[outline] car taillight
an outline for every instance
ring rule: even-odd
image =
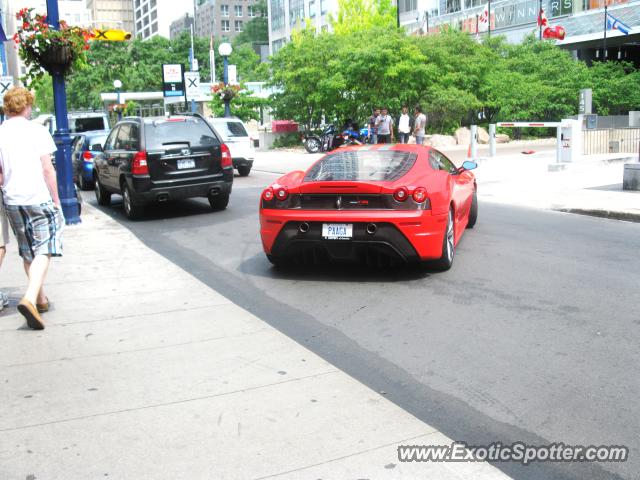
[[[289,194],[288,190],[284,187],[280,187],[275,190],[275,196],[277,200],[282,201],[286,200],[288,198]]]
[[[93,155],[88,151],[84,151],[82,155],[83,159],[87,161],[91,161],[93,159]]]
[[[221,148],[221,164],[222,168],[227,168],[232,167],[232,159],[230,151],[227,145],[222,143]]]
[[[273,200],[274,196],[274,190],[270,187],[269,187],[263,191],[262,196],[263,200],[268,201],[269,201]]]
[[[141,151],[136,153],[133,159],[131,169],[131,173],[135,175],[144,175],[149,174],[148,164],[147,159],[147,155],[146,151]]]
[[[417,187],[413,192],[413,198],[416,203],[421,203],[425,201],[427,197],[427,192],[426,188],[422,187]]]
[[[404,187],[400,187],[394,192],[393,196],[395,200],[399,202],[403,202],[407,199],[408,195],[408,190]]]

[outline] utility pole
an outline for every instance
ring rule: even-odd
[[[487,20],[488,26],[488,36],[490,39],[491,35],[491,0],[488,0],[488,16]]]
[[[55,154],[58,191],[66,224],[77,224],[81,222],[75,188],[72,177],[71,150],[71,138],[69,132],[64,75],[62,70],[50,72],[52,77],[56,126],[56,130],[53,136],[57,149]],[[47,7],[48,21],[55,29],[59,29],[59,13],[57,0],[47,0]]]
[[[606,62],[607,60],[607,42],[608,12],[608,5],[609,4],[605,3],[604,16],[604,26],[603,47],[603,61]]]

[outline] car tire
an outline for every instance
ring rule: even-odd
[[[139,206],[134,203],[133,193],[132,193],[130,188],[125,181],[124,183],[123,181],[122,188],[123,206],[124,212],[128,219],[132,220],[140,218],[143,212],[143,207]]]
[[[95,185],[95,193],[96,199],[98,204],[102,206],[109,206],[111,202],[111,193],[106,191],[100,182],[98,177],[96,176],[94,171]]]
[[[81,172],[78,176],[78,185],[81,190],[86,191],[90,190],[95,187],[94,186],[94,182],[87,182],[84,178],[84,177],[82,173]]]
[[[442,256],[437,260],[427,265],[437,271],[445,271],[451,269],[455,255],[455,216],[453,207],[451,207],[449,211],[448,218],[442,245]]]
[[[251,170],[251,167],[249,166],[239,166],[238,169],[239,174],[241,177],[245,177],[248,176]]]
[[[468,217],[468,222],[466,228],[471,229],[474,227],[477,221],[478,213],[478,206],[477,193],[478,192],[474,191],[471,205]]]
[[[226,194],[220,194],[212,196],[207,196],[212,210],[217,211],[223,210],[227,208],[229,202],[230,196],[227,192]]]

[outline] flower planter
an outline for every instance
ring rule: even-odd
[[[50,45],[47,49],[42,51],[39,57],[40,63],[45,70],[51,74],[65,74],[70,68],[73,62],[73,51],[71,47],[66,45]]]

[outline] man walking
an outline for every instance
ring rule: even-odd
[[[376,122],[377,131],[378,139],[378,143],[384,144],[394,142],[393,127],[393,121],[386,108],[383,108],[381,114],[378,118]]]
[[[34,99],[33,95],[25,88],[12,88],[4,97],[4,109],[8,119],[0,127],[0,184],[4,193],[5,210],[18,243],[19,254],[23,259],[25,271],[29,279],[27,290],[18,306],[18,311],[24,316],[29,327],[40,330],[45,327],[40,314],[49,310],[49,302],[43,291],[44,282],[52,256],[61,256],[63,220],[57,188],[56,174],[50,156],[56,149],[55,143],[46,128],[29,120]]]
[[[415,114],[414,135],[416,139],[416,144],[422,145],[424,141],[426,125],[426,117],[422,110],[420,106],[415,106]]]
[[[369,117],[369,134],[368,134],[371,144],[375,144],[378,143],[376,122],[378,117],[380,116],[380,109],[376,108],[373,113],[373,115]]]
[[[410,127],[410,118],[408,113],[408,109],[405,105],[402,108],[402,113],[399,118],[398,123],[398,135],[399,143],[404,144],[408,143],[409,138],[411,130]]]

